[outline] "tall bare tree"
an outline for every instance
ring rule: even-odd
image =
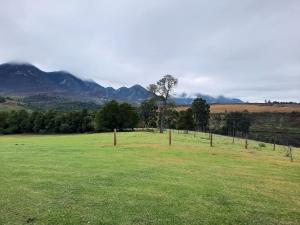
[[[178,83],[178,79],[174,77],[171,75],[166,75],[155,84],[150,84],[148,88],[148,89],[153,96],[160,104],[159,103],[160,127],[160,133],[163,133],[164,123],[164,113],[168,105],[168,101],[171,96],[172,92],[174,88]]]

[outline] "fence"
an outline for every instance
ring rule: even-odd
[[[251,143],[251,140],[256,141],[262,141],[267,142],[264,140],[258,140],[252,139],[252,137],[251,132],[254,133],[254,132],[258,133],[262,133],[265,131],[252,131],[244,137],[235,136],[231,136],[216,134],[212,132],[203,132],[187,130],[183,130],[167,129],[169,130],[164,129],[163,132],[167,131],[168,135],[168,142],[170,147],[172,144],[172,133],[183,134],[192,135],[196,138],[199,134],[207,134],[207,138],[209,142],[209,146],[212,147],[216,147],[217,145],[217,141],[214,141],[214,140],[216,136],[231,137],[232,139],[232,144],[234,144],[236,139],[241,140],[239,141],[244,141],[244,148],[248,150],[249,144],[249,140]],[[290,144],[285,144],[287,145],[283,145],[285,149],[286,153],[286,156],[289,157],[292,163],[293,159],[292,147],[296,147],[298,146],[293,146]],[[161,129],[157,128],[135,128],[134,131],[154,132],[159,133]],[[276,146],[278,142],[278,140],[276,143],[275,139],[272,139],[272,142],[268,142],[273,145],[273,150],[276,150]],[[114,145],[116,145],[116,128],[114,131]],[[280,134],[284,134],[286,133],[280,132],[274,132],[273,133]],[[300,133],[293,133],[297,135]],[[261,146],[264,143],[260,143]]]

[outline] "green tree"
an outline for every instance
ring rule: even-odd
[[[200,130],[201,129],[202,131],[206,129],[208,125],[210,111],[210,107],[209,104],[205,103],[207,102],[201,98],[195,98],[192,104],[192,109],[194,121],[196,126],[197,130]]]
[[[171,75],[166,75],[155,84],[150,84],[148,88],[148,89],[155,99],[160,103],[159,106],[160,132],[161,133],[163,133],[165,116],[165,111],[167,108],[169,101],[169,99],[175,86],[177,86],[179,80],[175,78]]]
[[[44,118],[45,132],[48,133],[55,133],[56,128],[55,124],[56,112],[53,110],[49,110],[44,114]]]
[[[96,129],[99,130],[112,130],[115,128],[119,128],[119,123],[118,119],[119,113],[119,106],[118,102],[114,101],[111,101],[107,103],[97,112],[95,121],[96,123]]]
[[[7,131],[6,130],[8,126],[8,120],[7,122],[8,118],[8,113],[6,112],[0,112],[0,134],[5,134]]]
[[[139,119],[138,116],[136,109],[129,104],[127,103],[123,103],[119,104],[119,103],[115,101],[111,101],[107,103],[97,112],[95,120],[96,124],[96,129],[99,130],[112,130],[115,128],[121,130],[125,128],[129,128],[133,129],[137,124]]]
[[[152,98],[153,99],[143,101],[140,106],[139,109],[139,114],[144,127],[156,127],[157,116],[157,112],[158,108],[156,104],[154,99]]]
[[[178,111],[173,107],[170,107],[165,110],[165,126],[169,128],[170,129],[175,129],[177,124],[177,122],[179,115]]]
[[[179,114],[179,118],[177,124],[177,128],[182,130],[186,130],[187,133],[189,129],[190,130],[194,130],[195,126],[193,115],[193,112],[191,108],[188,108],[188,109],[184,111],[180,111]]]
[[[139,121],[138,113],[137,113],[136,109],[129,104],[127,103],[121,103],[119,106],[119,113],[118,117],[119,127],[120,129],[129,128],[134,129],[132,128],[136,127]]]
[[[236,132],[241,132],[243,136],[244,135],[248,133],[250,129],[251,125],[251,120],[248,112],[246,111],[242,112],[231,112],[226,114],[225,117],[225,125],[223,129],[228,133],[232,132],[233,136],[235,136]]]
[[[24,133],[29,131],[29,116],[28,112],[24,110],[19,110],[21,111],[11,111],[8,115],[7,124],[8,122],[8,129],[7,127],[8,133]]]
[[[6,102],[6,101],[5,97],[0,96],[0,103],[2,103]]]
[[[33,113],[32,112],[31,119],[33,124],[32,125],[32,129],[34,133],[44,133],[45,131],[44,120],[44,116],[42,112],[37,112],[37,111]]]

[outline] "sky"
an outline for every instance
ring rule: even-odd
[[[68,71],[84,79],[93,80],[103,86],[119,87],[140,84],[146,87],[160,79],[164,74],[170,74],[178,78],[179,82],[174,94],[186,93],[189,97],[200,93],[215,96],[221,95],[238,98],[251,102],[261,102],[265,100],[294,101],[300,102],[300,0],[294,0],[150,0],[4,0],[0,0],[0,63],[15,61],[31,63],[46,71],[63,70]]]

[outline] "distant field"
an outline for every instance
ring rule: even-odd
[[[25,109],[26,108],[20,105],[18,105],[17,101],[13,100],[6,100],[6,102],[2,103],[0,103],[0,111],[4,111],[17,110]]]
[[[275,105],[269,104],[259,104],[251,103],[249,104],[212,104],[210,107],[211,112],[216,113],[222,113],[226,111],[229,112],[241,112],[245,110],[249,111],[250,112],[258,112],[256,113],[265,112],[283,113],[296,112],[300,112],[300,104],[273,104]],[[177,108],[180,112],[180,110],[184,110],[188,108],[188,106],[178,106]]]
[[[300,149],[294,149],[294,162],[289,161],[282,146],[273,151],[271,145],[264,146],[254,141],[250,141],[248,150],[244,150],[244,140],[237,139],[235,144],[231,144],[231,138],[214,135],[214,147],[210,148],[207,134],[198,132],[195,138],[193,134],[181,134],[173,133],[173,145],[169,148],[167,134],[135,132],[118,134],[118,146],[112,147],[112,133],[97,134],[38,136],[24,135],[0,136],[0,224],[68,224],[72,225],[87,224],[161,224],[165,225],[188,224],[241,224],[254,225],[283,224],[300,225]]]

